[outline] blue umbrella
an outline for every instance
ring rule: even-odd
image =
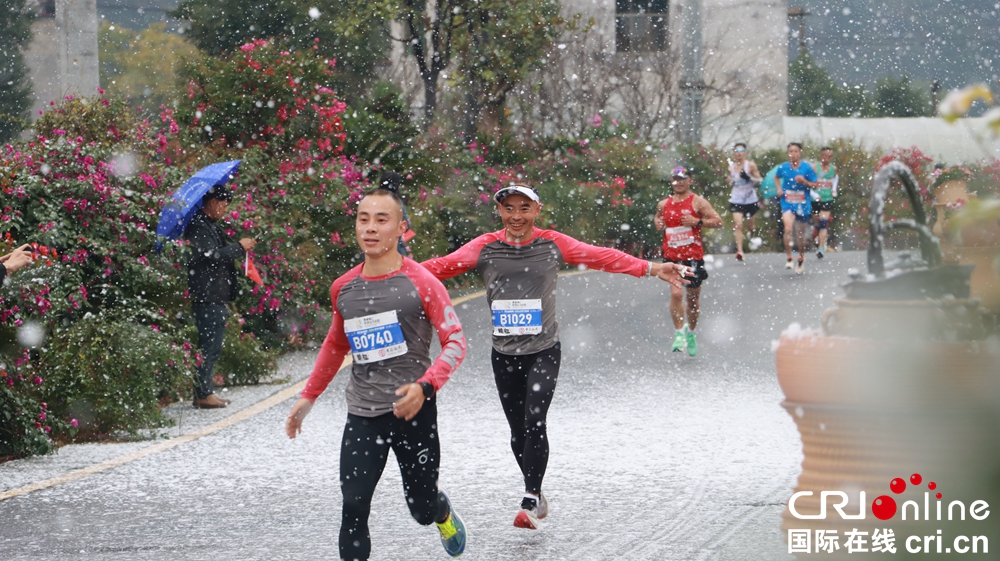
[[[242,160],[234,160],[210,165],[201,169],[173,194],[171,201],[166,204],[161,212],[157,229],[156,253],[160,252],[165,241],[174,240],[180,237],[195,214],[201,208],[204,195],[214,186],[225,185],[236,171]]]

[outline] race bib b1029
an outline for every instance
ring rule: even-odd
[[[344,329],[350,345],[354,362],[361,364],[376,362],[407,354],[407,345],[395,310],[377,314],[344,320]]]
[[[542,308],[541,299],[529,299],[525,300],[494,300],[491,305],[493,318],[494,336],[500,336],[534,335],[542,333]]]

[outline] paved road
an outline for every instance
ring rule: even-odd
[[[439,397],[443,457],[441,482],[470,527],[471,540],[464,558],[483,560],[696,560],[790,559],[779,531],[780,513],[798,474],[802,451],[794,424],[780,406],[782,396],[774,375],[772,343],[791,322],[815,326],[822,309],[831,305],[848,268],[863,266],[862,253],[831,254],[822,264],[810,259],[806,274],[798,278],[784,269],[781,255],[751,256],[747,266],[719,257],[703,290],[704,310],[698,358],[668,352],[672,336],[666,309],[666,286],[658,281],[593,272],[560,279],[558,299],[565,359],[549,420],[552,452],[545,487],[553,512],[539,532],[511,527],[522,490],[489,369],[488,313],[481,297],[458,307],[470,343],[467,360]],[[303,560],[336,559],[340,506],[337,455],[346,410],[341,375],[318,402],[299,439],[289,442],[281,429],[291,401],[213,435],[86,478],[0,503],[0,560]],[[374,560],[444,559],[434,530],[413,523],[403,502],[398,471],[391,462],[376,493],[371,520]]]

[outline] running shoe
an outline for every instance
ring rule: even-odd
[[[540,492],[539,496],[540,496],[538,507],[538,518],[542,519],[546,518],[549,512],[549,504],[543,492]]]
[[[804,258],[800,257],[798,260],[797,264],[795,267],[795,274],[800,275],[803,273],[804,269]]]
[[[534,498],[524,497],[521,504],[521,509],[516,516],[513,524],[515,527],[534,530],[539,528],[539,510],[537,502]]]
[[[695,334],[693,331],[688,331],[686,334],[686,349],[689,356],[693,357],[697,355],[697,344]]]
[[[742,262],[743,262],[744,258],[744,256],[742,252],[737,252],[735,256],[736,260]]]
[[[682,331],[677,331],[672,345],[672,352],[679,352],[685,350],[687,341]]]
[[[794,265],[793,264],[793,259],[791,258],[787,258],[787,260],[785,266],[786,269],[793,269]]]
[[[822,260],[824,257],[824,251],[821,249],[817,251],[816,255],[818,259]]]
[[[440,534],[441,543],[448,555],[456,557],[462,554],[465,548],[467,540],[467,534],[465,525],[451,504],[450,500],[444,492],[440,491],[441,495],[444,496],[449,508],[449,514],[445,521],[440,523],[435,523]]]

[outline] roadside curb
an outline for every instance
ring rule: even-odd
[[[176,447],[212,434],[255,416],[299,395],[306,385],[307,380],[302,380],[288,387],[283,389],[260,401],[216,422],[161,442],[82,468],[73,470],[61,475],[20,486],[0,493],[0,502],[13,498],[93,475]],[[484,290],[479,290],[470,294],[454,299],[451,304],[458,305],[486,294]],[[341,365],[338,371],[352,362],[349,356]]]

